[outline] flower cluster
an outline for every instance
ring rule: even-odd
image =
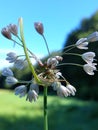
[[[94,75],[94,71],[98,70],[97,69],[96,67],[97,63],[93,63],[94,60],[95,62],[94,56],[95,58],[95,53],[93,52],[87,52],[81,55],[82,59],[88,64],[83,65],[83,68],[86,73],[90,75]],[[98,32],[95,32],[91,34],[86,38],[82,38],[77,41],[75,45],[76,45],[76,47],[80,49],[84,49],[87,50],[88,49],[87,45],[91,42],[95,42],[98,41]]]
[[[20,58],[22,55],[18,55],[14,52],[9,52],[7,55],[6,60],[10,63],[14,63],[14,67],[21,70],[26,67],[27,63],[26,59]]]
[[[65,65],[74,65],[82,67],[85,72],[90,75],[94,75],[94,71],[98,70],[97,69],[96,67],[97,63],[93,62],[95,61],[95,53],[90,51],[91,52],[86,52],[82,54],[70,53],[68,53],[68,51],[76,47],[76,48],[81,49],[87,50],[89,48],[87,47],[90,42],[93,42],[98,41],[98,32],[95,32],[84,38],[79,39],[76,43],[66,47],[65,50],[64,55],[73,55],[80,56],[86,63],[83,65],[72,63],[62,63],[63,59],[62,54],[60,55],[56,55],[52,56],[50,53],[47,42],[44,36],[44,31],[43,24],[40,22],[36,22],[34,25],[35,28],[38,33],[42,36],[44,40],[49,54],[49,58],[43,62],[39,59],[37,58],[35,54],[30,51],[26,46],[23,34],[22,20],[20,17],[19,21],[20,29],[20,36],[18,36],[18,30],[16,25],[12,24],[11,24],[5,28],[2,29],[1,33],[7,38],[13,41],[20,46],[23,47],[24,53],[24,59],[20,59],[20,56],[17,56],[16,53],[12,52],[8,52],[6,60],[7,60],[11,63],[14,63],[14,67],[15,67],[22,70],[25,66],[24,64],[26,60],[26,62],[30,68],[31,71],[33,76],[32,75],[33,78],[29,81],[21,81],[15,78],[13,73],[11,69],[7,68],[6,68],[2,71],[2,75],[5,76],[6,76],[6,80],[7,84],[13,85],[18,83],[19,87],[18,85],[15,89],[15,95],[19,95],[19,97],[21,97],[26,96],[26,100],[29,100],[30,102],[35,101],[38,99],[39,87],[41,85],[44,87],[52,87],[54,91],[56,91],[58,96],[62,97],[66,97],[71,95],[74,96],[76,92],[76,88],[67,81],[67,79],[65,79],[59,69],[58,68],[57,70],[58,66]],[[35,69],[31,61],[31,58],[33,58],[37,61],[38,65],[42,68],[40,73],[36,73]],[[18,42],[12,39],[12,35],[16,36],[20,42]],[[66,86],[62,85],[62,82],[64,82]]]
[[[13,24],[9,24],[8,26],[3,28],[1,32],[3,36],[10,40],[12,39],[12,34],[16,36],[17,36],[18,32],[17,25]]]

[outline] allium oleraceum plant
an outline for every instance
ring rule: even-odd
[[[14,24],[10,24],[6,27],[4,27],[1,31],[2,35],[8,39],[12,41],[18,45],[23,48],[24,52],[24,59],[21,58],[22,55],[17,55],[17,54],[13,52],[9,52],[7,55],[6,60],[10,61],[8,62],[10,63],[14,63],[14,67],[21,70],[27,66],[25,65],[28,65],[32,73],[32,77],[34,77],[29,81],[21,81],[15,78],[14,75],[14,74],[10,68],[6,68],[2,71],[2,75],[5,76],[6,76],[6,83],[10,85],[14,85],[18,83],[18,85],[15,89],[15,95],[19,95],[19,97],[22,97],[26,96],[26,100],[30,102],[35,101],[37,101],[39,92],[39,86],[43,86],[44,90],[43,98],[44,100],[44,130],[48,130],[48,126],[47,107],[47,91],[48,87],[52,87],[54,91],[56,91],[58,96],[61,97],[63,97],[74,96],[76,92],[76,88],[68,82],[66,78],[65,79],[59,69],[57,69],[58,66],[65,65],[75,65],[80,67],[89,75],[94,75],[94,71],[98,70],[97,69],[96,67],[97,63],[95,63],[95,53],[91,51],[89,52],[86,51],[85,53],[81,54],[72,53],[68,53],[68,51],[73,49],[74,48],[87,50],[88,49],[88,45],[91,41],[92,42],[98,41],[98,32],[96,31],[84,38],[79,39],[76,43],[73,44],[66,47],[65,46],[65,51],[63,54],[65,55],[72,55],[79,56],[86,62],[83,65],[74,63],[61,63],[63,59],[62,54],[61,55],[58,55],[52,56],[50,53],[46,39],[44,35],[44,28],[42,23],[40,22],[36,22],[35,21],[34,26],[37,32],[41,35],[44,40],[49,56],[49,58],[44,62],[43,62],[32,52],[26,46],[26,44],[24,36],[23,23],[23,19],[19,17],[19,21],[20,35],[18,33],[18,27]],[[32,63],[32,58],[35,59],[40,67],[42,68],[42,72],[38,73],[36,71],[33,64]],[[65,82],[65,86],[61,84],[63,83],[61,82]],[[13,36],[13,35],[16,37],[14,41]],[[17,42],[18,39],[19,42]]]

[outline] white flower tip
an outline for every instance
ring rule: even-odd
[[[96,32],[98,31],[94,32],[87,37],[87,41],[90,42],[94,42],[98,41],[98,32]]]
[[[72,95],[75,96],[76,90],[76,88],[69,84],[66,85],[66,86],[69,90]]]

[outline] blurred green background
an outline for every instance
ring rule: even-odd
[[[63,99],[57,97],[55,92],[51,91],[51,88],[49,88],[48,105],[49,124],[50,130],[60,130],[58,129],[67,130],[98,130],[98,77],[98,71],[97,73],[96,71],[94,76],[90,76],[85,73],[81,68],[73,67],[67,66],[69,67],[61,67],[60,70],[61,70],[63,74],[72,85],[76,87],[77,91],[76,95],[77,96]],[[28,102],[25,101],[25,98],[19,99],[18,97],[14,96],[14,94],[13,89],[17,86],[11,86],[13,87],[9,88],[5,84],[4,80],[6,79],[1,74],[0,79],[0,89],[1,87],[0,94],[0,130],[30,130],[34,129],[39,130],[43,130],[43,100],[42,93],[41,93],[37,102],[32,104]],[[89,34],[97,30],[98,30],[98,12],[96,12],[91,18],[87,19],[86,18],[81,21],[80,26],[72,31],[65,42],[63,49],[66,46],[76,42],[79,38],[85,37]],[[12,68],[15,74],[15,76],[21,79],[26,79],[26,80],[30,79],[32,75],[31,74],[29,68],[23,70],[21,74],[19,71],[14,68]],[[77,57],[63,56],[64,60],[63,61],[64,63],[69,62],[74,62],[84,64],[82,60]],[[89,50],[87,51],[92,51],[96,52],[96,60],[98,56],[98,42],[89,44]],[[73,51],[77,53],[82,53],[85,51],[81,51],[77,49],[74,49]],[[42,92],[42,87],[41,90]]]
[[[52,130],[58,130],[62,129],[67,130],[97,130],[98,128],[98,103],[97,103],[94,101],[83,101],[76,99],[71,98],[67,98],[63,99],[56,96],[48,96],[48,105],[49,129]],[[43,97],[41,96],[39,96],[39,98],[37,102],[30,103],[25,101],[25,98],[20,99],[20,98],[15,96],[13,93],[14,92],[8,91],[0,90],[0,130],[30,130],[34,129],[39,130],[43,130]]]

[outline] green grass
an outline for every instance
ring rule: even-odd
[[[48,108],[49,126],[49,130],[98,130],[98,103],[96,102],[91,101],[87,102],[88,101],[82,101],[70,98],[65,98],[63,99],[56,96],[48,96]],[[14,95],[14,93],[9,91],[0,90],[0,130],[43,130],[43,97],[41,96],[39,96],[39,98],[37,102],[30,103],[26,101],[25,102],[25,98],[20,98]]]

